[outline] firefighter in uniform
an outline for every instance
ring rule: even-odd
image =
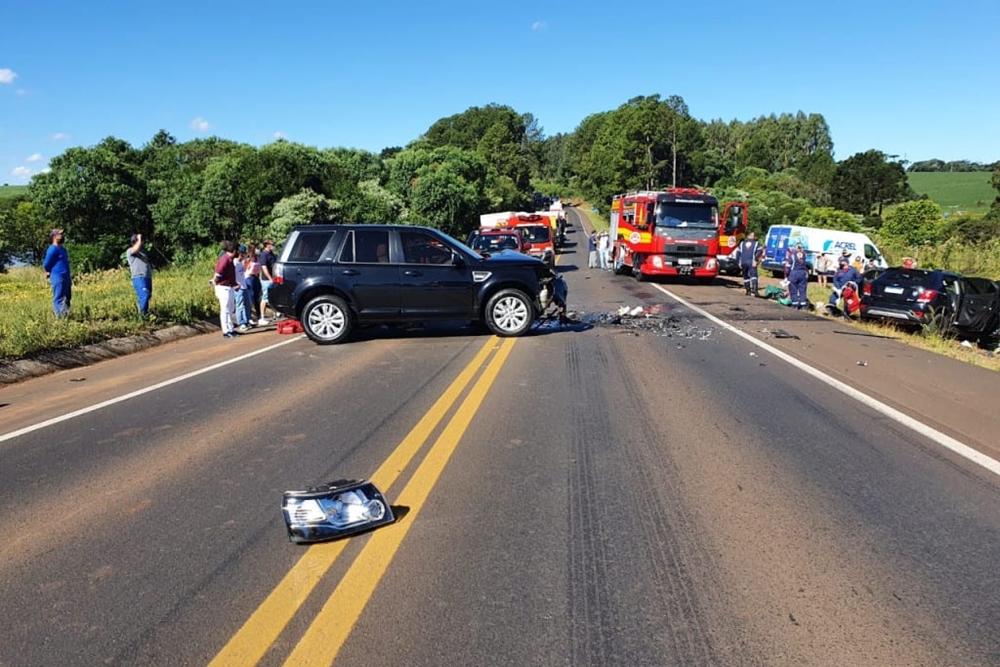
[[[747,295],[759,296],[758,289],[758,266],[763,255],[763,248],[756,239],[755,232],[751,231],[737,248],[738,260],[741,270],[745,291]]]
[[[808,307],[808,302],[806,294],[808,279],[808,267],[804,250],[801,243],[797,243],[794,250],[790,250],[786,255],[785,268],[785,276],[789,283],[789,288],[791,304],[796,310]]]

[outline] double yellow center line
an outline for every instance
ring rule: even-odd
[[[515,340],[491,337],[427,413],[370,478],[383,492],[387,491],[407,467],[475,377],[492,353],[496,353],[393,504],[406,506],[409,510],[401,521],[374,532],[335,590],[286,660],[284,665],[327,667],[332,664],[443,470],[514,346]],[[208,667],[251,667],[260,661],[346,547],[347,539],[310,548],[210,663]]]

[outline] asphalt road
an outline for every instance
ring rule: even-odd
[[[587,268],[579,217],[571,210],[571,244],[559,258],[578,322],[508,341],[453,327],[370,331],[349,344],[324,348],[265,329],[231,342],[209,334],[96,365],[0,389],[0,665],[536,665],[1000,665],[1000,476],[989,466],[1000,457],[997,375],[742,295],[734,282],[649,285]],[[369,477],[380,485],[400,517],[396,524],[347,540],[305,548],[287,542],[280,509],[281,492],[343,477]],[[611,314],[625,306],[646,308],[642,317],[618,319]],[[871,397],[862,404],[838,382]]]

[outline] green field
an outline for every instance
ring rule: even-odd
[[[986,212],[998,193],[991,185],[992,172],[909,172],[907,181],[916,193],[926,195],[941,206],[945,212]]]
[[[6,197],[10,197],[26,193],[28,188],[25,186],[20,186],[0,185],[0,198]]]

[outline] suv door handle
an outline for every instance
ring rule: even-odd
[[[405,276],[418,276],[422,275],[422,271],[412,270],[406,270],[403,272]]]
[[[342,275],[353,276],[359,275],[360,271],[353,269],[346,269],[342,271]]]

